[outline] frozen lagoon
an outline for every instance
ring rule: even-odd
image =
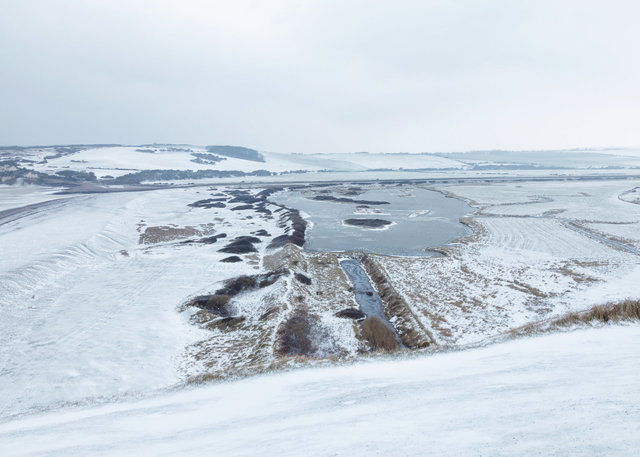
[[[360,250],[379,254],[420,256],[433,255],[427,248],[444,245],[469,233],[469,229],[460,222],[460,218],[470,213],[472,209],[466,202],[446,196],[439,192],[411,186],[392,186],[367,190],[365,186],[362,193],[349,197],[353,202],[343,202],[332,200],[313,200],[318,196],[334,196],[342,198],[341,194],[335,192],[329,193],[333,188],[324,188],[315,192],[304,189],[291,189],[274,195],[271,200],[288,207],[300,210],[310,224],[306,238],[305,249],[312,251],[345,251]],[[379,229],[351,226],[344,224],[344,219],[382,219],[393,223]],[[359,203],[359,201],[369,201],[388,202],[388,204]]]

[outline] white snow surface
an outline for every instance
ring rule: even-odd
[[[381,455],[414,456],[627,456],[634,455],[640,447],[640,379],[637,369],[640,363],[640,325],[581,330],[518,340],[481,348],[402,360],[375,360],[348,366],[299,370],[159,394],[155,397],[129,400],[106,405],[66,408],[48,413],[19,417],[0,423],[0,454],[13,456],[160,455],[198,456],[202,455],[239,456],[362,456]]]
[[[56,192],[63,189],[31,185],[0,185],[0,211],[24,206],[67,197],[60,195],[55,195]]]
[[[400,169],[419,169],[423,168],[440,169],[465,169],[469,167],[458,161],[430,154],[369,154],[357,153],[335,154],[287,154],[272,152],[261,152],[265,162],[252,161],[221,156],[225,159],[214,164],[201,164],[193,162],[194,157],[191,153],[208,153],[204,147],[190,146],[178,148],[184,150],[164,150],[160,147],[142,147],[118,146],[110,147],[88,148],[77,152],[50,159],[45,163],[32,164],[35,170],[52,174],[62,170],[91,171],[99,178],[109,175],[114,177],[149,169],[205,170],[210,169],[250,172],[257,170],[267,170],[273,172],[280,172],[300,170],[315,171],[327,169],[341,171],[360,171],[383,168]],[[156,153],[143,152],[145,149]]]
[[[204,245],[180,245],[179,241],[142,245],[137,240],[146,227],[174,224],[178,227],[214,224],[216,233],[225,232],[229,239],[263,227],[275,236],[281,233],[275,220],[246,219],[239,211],[191,208],[186,205],[209,195],[205,190],[176,189],[146,192],[81,195],[67,198],[0,225],[0,400],[0,417],[97,397],[103,398],[166,387],[179,382],[188,374],[184,366],[185,348],[190,344],[204,338],[208,333],[189,323],[187,315],[178,312],[177,307],[195,294],[208,292],[222,280],[254,268],[245,264],[223,264],[218,261],[229,254],[217,252],[224,244]]]

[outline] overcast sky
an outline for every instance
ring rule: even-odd
[[[0,0],[0,144],[124,143],[133,144],[156,142],[243,145],[263,150],[288,152],[409,151],[459,151],[475,149],[538,149],[640,145],[640,1],[484,1],[389,1],[89,0]]]

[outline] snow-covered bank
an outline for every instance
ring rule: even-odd
[[[393,455],[484,456],[511,455],[629,456],[640,448],[640,379],[637,369],[640,363],[640,325],[591,329],[518,340],[484,348],[399,361],[375,361],[352,366],[303,370],[202,387],[143,400],[22,417],[0,424],[0,454],[5,455],[221,455],[341,455],[348,456]]]

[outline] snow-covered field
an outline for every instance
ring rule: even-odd
[[[567,221],[582,221],[591,219],[632,222],[640,222],[640,206],[619,200],[617,195],[638,183],[623,181],[608,183],[587,181],[578,183],[547,183],[489,184],[482,186],[448,186],[447,192],[467,198],[476,205],[481,215],[473,218],[476,236],[446,250],[446,256],[434,258],[412,258],[376,256],[376,261],[411,307],[414,315],[425,327],[430,328],[439,344],[461,344],[481,340],[492,334],[498,334],[523,324],[602,303],[640,297],[640,257],[573,228]]]
[[[53,188],[0,185],[0,455],[172,454],[299,455],[301,441],[310,455],[552,455],[627,455],[640,444],[632,432],[639,425],[637,361],[638,325],[575,332],[514,341],[504,339],[511,328],[603,303],[640,297],[640,181],[636,179],[525,180],[523,176],[554,177],[551,170],[470,170],[471,160],[436,155],[384,154],[264,154],[265,163],[229,158],[212,165],[191,163],[196,147],[142,153],[133,147],[83,149],[30,166],[49,173],[67,169],[116,176],[143,169],[308,170],[308,174],[227,178],[213,187],[178,187],[132,192],[56,195]],[[358,179],[446,178],[449,183],[431,183],[437,190],[468,201],[475,209],[465,220],[475,233],[443,248],[441,257],[368,256],[408,308],[408,323],[440,345],[459,349],[498,340],[500,345],[394,361],[374,357],[356,365],[301,370],[201,386],[200,381],[358,359],[372,347],[363,336],[361,323],[335,314],[358,306],[352,286],[338,262],[354,253],[308,252],[294,245],[267,247],[274,238],[295,233],[291,213],[264,198],[244,206],[243,199],[257,197],[264,187],[249,187],[250,180],[292,181],[354,180]],[[230,278],[284,270],[272,284],[258,276],[255,285],[228,299],[224,313],[187,304],[196,297],[213,295]],[[240,253],[238,263],[221,262],[232,254],[218,251],[239,237],[250,237],[256,251]],[[565,169],[565,175],[635,174],[635,170]],[[310,337],[305,352],[297,353],[284,345],[299,331]],[[52,150],[31,151],[28,160],[41,161]],[[470,184],[464,179],[480,177],[488,182]],[[359,213],[380,214],[373,208],[359,208]],[[399,330],[398,315],[386,315]],[[491,176],[518,181],[489,182]],[[430,208],[418,207],[414,214],[427,213]],[[432,168],[426,173],[401,169]],[[616,430],[616,440],[606,440]]]
[[[260,151],[264,162],[227,157],[217,163],[198,163],[195,154],[209,154],[205,146],[183,145],[145,145],[141,146],[105,146],[37,147],[12,150],[8,148],[0,152],[0,159],[17,160],[26,168],[51,174],[67,170],[92,172],[99,178],[117,177],[145,170],[233,170],[249,173],[262,169],[274,173],[285,173],[281,179],[301,178],[297,172],[304,171],[303,179],[314,180],[332,179],[325,173],[365,173],[374,169],[379,173],[388,174],[390,170],[424,170],[414,177],[441,177],[442,172],[453,172],[460,177],[495,176],[493,177],[572,175],[577,170],[584,175],[638,174],[640,167],[639,151],[632,149],[612,150],[516,152],[494,151],[445,154],[375,153],[361,153],[285,154],[276,152]],[[310,175],[319,172],[321,176],[315,177]],[[372,179],[363,175],[362,179]]]
[[[483,348],[404,360],[376,360],[351,366],[302,370],[162,394],[101,406],[63,409],[58,411],[19,418],[0,424],[0,453],[13,456],[158,455],[207,455],[242,456],[268,455],[369,456],[373,455],[436,456],[634,456],[640,444],[640,379],[637,368],[640,363],[640,329],[639,325],[583,330],[518,340]]]
[[[63,198],[59,195],[54,194],[61,189],[39,186],[28,185],[22,186],[4,185],[0,185],[0,212],[14,208],[35,204],[50,200]]]
[[[473,186],[459,186],[449,189],[458,196],[472,200],[479,206],[483,207],[483,214],[510,216],[542,216],[546,214],[553,214],[568,219],[577,220],[611,222],[628,222],[640,219],[640,205],[634,205],[619,198],[621,194],[639,185],[639,180],[617,180],[613,181],[566,181],[514,183]]]
[[[168,386],[181,380],[190,367],[183,367],[186,346],[209,335],[195,327],[177,309],[188,297],[208,291],[224,279],[258,267],[244,264],[223,264],[218,261],[229,254],[217,252],[224,244],[203,245],[197,244],[180,245],[179,240],[140,245],[140,237],[148,227],[166,226],[206,228],[212,224],[216,233],[224,231],[229,239],[263,228],[275,235],[282,233],[275,220],[245,218],[240,212],[191,208],[186,205],[207,195],[199,190],[180,190],[76,196],[0,226],[0,354],[1,413],[5,415],[64,402],[70,402]],[[260,245],[259,256],[266,248]]]
[[[360,153],[348,154],[284,154],[272,152],[260,152],[264,157],[264,163],[228,157],[214,164],[205,164],[193,162],[193,153],[208,153],[204,147],[192,146],[182,146],[171,150],[161,147],[142,147],[118,146],[113,147],[87,148],[74,153],[48,159],[45,163],[36,163],[32,165],[35,170],[52,174],[62,170],[91,171],[100,179],[106,176],[117,177],[137,171],[152,169],[166,170],[170,169],[179,170],[236,170],[246,172],[265,170],[276,173],[299,170],[314,171],[323,170],[346,171],[360,171],[383,168],[397,169],[401,168],[416,169],[422,168],[443,169],[464,169],[469,167],[460,162],[430,154],[364,154]],[[40,161],[52,151],[33,152],[31,159]]]
[[[50,204],[18,213],[0,224],[0,390],[0,417],[70,403],[100,399],[163,388],[203,374],[232,374],[248,367],[263,368],[275,362],[276,330],[295,309],[297,303],[310,305],[317,320],[313,330],[323,337],[315,352],[321,356],[337,355],[354,357],[359,347],[351,321],[335,317],[334,313],[355,303],[345,276],[336,276],[337,256],[320,254],[307,258],[294,246],[282,251],[266,249],[270,240],[286,231],[275,211],[273,215],[247,210],[233,210],[242,204],[230,203],[224,208],[188,207],[193,202],[221,195],[229,201],[234,190],[226,188],[211,189],[197,188],[66,196]],[[231,303],[233,315],[245,319],[235,331],[208,326],[216,316],[182,306],[194,296],[215,292],[226,279],[284,268],[303,271],[313,276],[313,288],[308,288],[286,276],[271,286],[237,296]],[[241,263],[221,263],[230,254],[217,251],[238,236],[251,236],[261,229],[267,233],[255,247],[258,251],[242,255]],[[182,242],[213,235],[226,234],[213,244]],[[33,187],[34,200],[40,197],[41,190]],[[268,204],[266,209],[277,210],[277,206]]]

